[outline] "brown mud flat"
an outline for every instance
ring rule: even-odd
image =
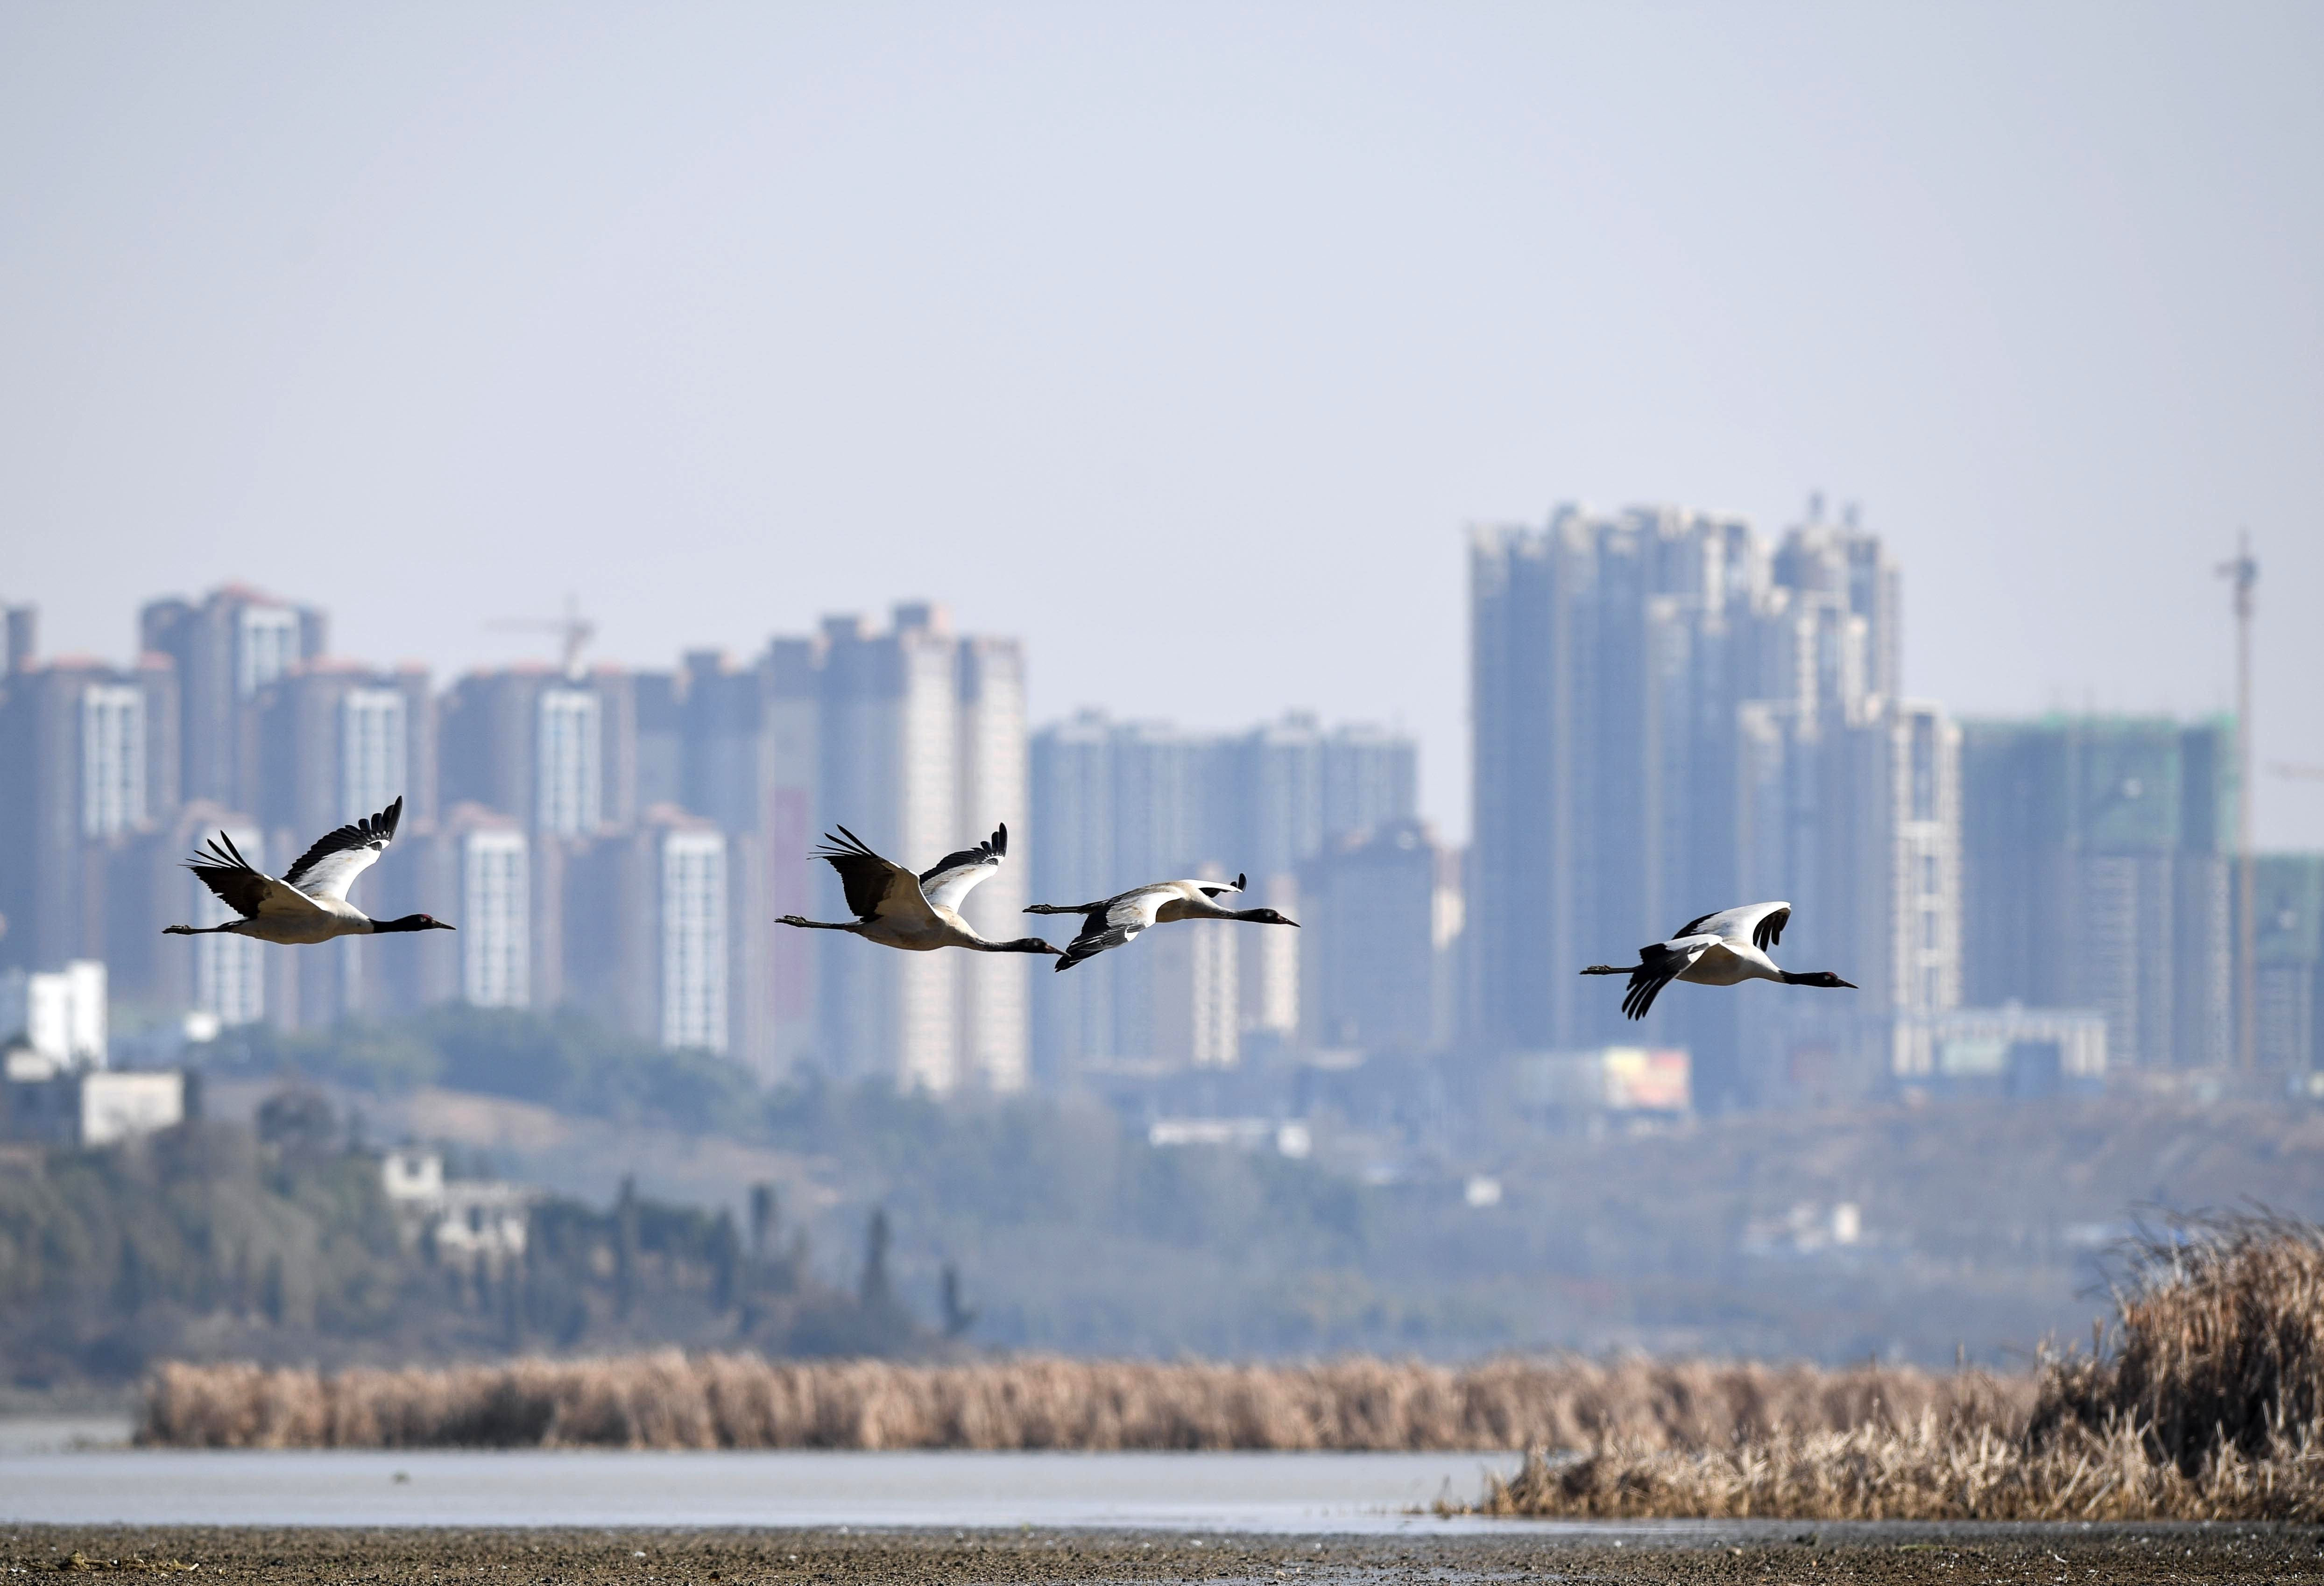
[[[0,1573],[110,1573],[291,1582],[369,1581],[740,1583],[755,1582],[876,1583],[1223,1581],[1370,1582],[1494,1581],[1817,1582],[2324,1581],[2324,1531],[2313,1526],[1825,1526],[1748,1522],[1665,1527],[1610,1526],[1370,1537],[1025,1528],[1012,1531],[554,1529],[512,1530],[0,1526]]]

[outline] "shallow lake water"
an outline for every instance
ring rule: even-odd
[[[0,1521],[123,1524],[550,1526],[1150,1526],[1266,1532],[1379,1532],[1443,1525],[1420,1511],[1444,1494],[1468,1498],[1483,1489],[1485,1470],[1513,1471],[1518,1460],[1506,1453],[1120,1453],[951,1452],[280,1451],[142,1450],[104,1443],[126,1434],[115,1425],[55,1421],[0,1426]]]

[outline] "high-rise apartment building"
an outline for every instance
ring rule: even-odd
[[[327,650],[327,621],[321,611],[277,599],[238,584],[221,587],[197,602],[174,597],[151,602],[140,611],[140,651],[170,656],[179,678],[178,724],[173,742],[182,758],[175,775],[186,798],[210,800],[230,808],[254,809],[259,793],[259,732],[253,707],[261,691],[300,664],[321,657]]]
[[[1864,638],[1848,662],[1861,669],[1860,691],[1890,699],[1901,695],[1902,598],[1900,572],[1877,537],[1862,532],[1853,507],[1847,510],[1837,526],[1823,521],[1821,498],[1811,502],[1808,521],[1792,530],[1775,552],[1772,567],[1773,585],[1817,597],[1817,609],[1847,615],[1864,623]]]
[[[253,703],[259,736],[259,816],[266,824],[311,836],[374,814],[401,798],[403,820],[423,826],[436,816],[438,739],[434,694],[426,670],[415,666],[385,672],[356,663],[322,659],[304,662],[260,690]]]
[[[1841,1000],[1792,997],[1772,1010],[1730,998],[1695,998],[1674,1010],[1676,1028],[1714,1057],[1724,1052],[1763,1094],[1794,1081],[1818,1092],[1861,1092],[1886,1083],[1912,1021],[1947,1011],[1960,1003],[1960,727],[1936,705],[1868,696],[1850,717],[1805,716],[1790,706],[1754,702],[1742,706],[1743,750],[1734,802],[1742,846],[1738,899],[1789,898],[1795,908],[1784,934],[1781,961],[1800,969],[1835,969],[1859,988]],[[1837,1063],[1844,1076],[1815,1072]]]
[[[530,844],[521,826],[505,817],[470,816],[447,822],[440,841],[452,850],[460,917],[458,1000],[475,1006],[523,1008],[531,1004]]]
[[[635,817],[640,770],[637,689],[632,677],[618,669],[603,668],[575,678],[547,667],[517,667],[465,676],[444,696],[440,725],[441,798],[446,804],[467,800],[515,816],[538,835],[560,838],[583,837]]]
[[[1459,855],[1440,844],[1426,822],[1406,818],[1344,834],[1306,862],[1299,874],[1299,894],[1306,908],[1301,932],[1304,1044],[1310,1047],[1417,1053],[1440,1049],[1452,1039],[1457,1002],[1456,954],[1462,914]]]
[[[1013,641],[960,638],[940,608],[916,603],[898,606],[889,632],[876,632],[857,618],[826,621],[815,676],[819,819],[842,823],[897,862],[923,867],[1008,823],[1021,832],[1026,825],[1024,678],[1021,652]],[[1028,1068],[1024,957],[1010,954],[869,953],[842,937],[821,945],[817,1011],[824,1056],[845,1074],[893,1075],[899,1083],[941,1094],[965,1085],[1009,1091],[1023,1084]],[[1019,914],[1028,896],[1021,853],[973,892],[963,913],[981,932],[999,937],[1021,934]],[[826,873],[816,880],[817,918],[847,917],[837,879]]]
[[[1300,917],[1299,866],[1339,835],[1412,817],[1416,798],[1416,748],[1407,736],[1357,724],[1324,730],[1312,715],[1296,713],[1246,733],[1191,733],[1161,723],[1118,723],[1087,711],[1036,735],[1032,751],[1034,829],[1031,881],[1040,901],[1088,902],[1155,879],[1246,873],[1245,906],[1269,906]],[[1195,982],[1185,974],[1163,975],[1167,959],[1144,952],[1102,955],[1043,990],[1034,1019],[1037,1066],[1052,1083],[1093,1068],[1185,1061],[1157,1031],[1198,1028],[1202,1018],[1177,1006]],[[1296,1043],[1303,1022],[1301,938],[1288,930],[1233,931],[1237,1055],[1259,1042]],[[1204,987],[1228,983],[1212,975]]]
[[[1149,1049],[1152,1060],[1172,1068],[1231,1068],[1239,1063],[1241,1051],[1243,999],[1239,986],[1240,964],[1235,924],[1221,921],[1191,921],[1156,931],[1140,948],[1148,955],[1153,1014]]]
[[[427,672],[415,666],[388,672],[354,662],[318,658],[296,662],[253,695],[243,715],[254,726],[256,813],[270,834],[270,848],[293,857],[321,834],[376,813],[399,798],[403,800],[400,834],[424,833],[432,823],[438,782],[435,699]],[[395,944],[356,936],[301,952],[284,961],[295,980],[272,1004],[276,1019],[305,1028],[326,1028],[353,1015],[383,1013],[400,1000],[382,974],[408,975],[411,955]],[[377,877],[368,878],[368,902],[376,907],[382,893]]]
[[[758,669],[736,669],[717,650],[695,650],[685,655],[677,718],[678,788],[673,798],[692,813],[715,821],[730,831],[756,830],[762,820],[765,682]]]
[[[685,762],[687,725],[684,703],[685,687],[681,675],[672,672],[641,671],[632,674],[638,772],[636,798],[641,809],[661,804],[687,805]]]
[[[1860,927],[1885,948],[1877,966],[1877,1001],[1889,1012],[1934,1015],[1962,1002],[1960,881],[1960,729],[1940,706],[1925,703],[1890,700],[1857,727],[1858,795],[1870,817],[1858,823],[1860,864],[1849,884]]]
[[[105,949],[106,851],[173,814],[179,800],[176,730],[178,709],[176,669],[165,657],[148,657],[128,670],[78,657],[24,663],[0,683],[0,917],[8,923],[0,936],[0,964],[47,970],[71,959],[100,957]]]
[[[2285,1074],[2324,1073],[2324,853],[2281,853],[2258,856],[2255,868],[2256,1056],[2262,1067]]]
[[[2227,1061],[2231,1038],[2229,894],[2234,814],[2235,727],[2226,721],[2188,724],[2163,719],[2058,716],[2036,721],[1967,723],[1962,748],[1964,912],[1977,922],[1964,961],[1967,1000],[1983,1007],[2015,1000],[2045,1007],[2094,1010],[2105,1015],[2109,1064],[2155,1067],[2214,1065]]]
[[[37,652],[38,613],[34,605],[0,604],[0,627],[5,627],[5,637],[0,637],[0,678],[30,670],[35,663]]]
[[[818,770],[814,761],[815,680],[821,650],[813,641],[778,640],[755,666],[735,666],[720,650],[691,650],[676,674],[636,673],[641,806],[650,807],[648,793],[717,824],[735,839],[729,883],[736,963],[749,967],[733,977],[731,993],[735,1039],[728,1054],[770,1079],[781,1075],[816,1049],[811,969],[815,948],[770,923],[778,913],[804,913],[808,906],[807,857],[813,835],[806,829]]]
[[[1030,745],[1032,831],[1019,861],[1029,868],[1034,901],[1056,904],[1084,903],[1124,889],[1127,868],[1117,858],[1116,734],[1124,731],[1093,711],[1036,733]],[[1043,988],[1033,1025],[1033,1067],[1043,1084],[1056,1085],[1084,1058],[1102,1059],[1114,1053],[1117,973],[1056,975]],[[1102,971],[1116,954],[1108,954],[1082,967]],[[1182,810],[1194,803],[1190,796],[1167,802]]]
[[[957,672],[960,831],[964,846],[1007,821],[1021,832],[1029,811],[1026,674],[1022,648],[1016,640],[967,636],[959,641]],[[1024,1087],[1030,1074],[1029,978],[1035,962],[1016,954],[961,954],[961,1052],[956,1069],[963,1082],[1005,1093]],[[1030,866],[1021,853],[977,887],[963,908],[965,918],[987,938],[1005,940],[1026,935]]]
[[[365,874],[363,882],[383,917],[430,911],[458,925],[456,933],[427,933],[383,944],[374,964],[387,1006],[404,1012],[454,1000],[481,1007],[524,1008],[551,1005],[556,999],[537,1000],[536,988],[544,979],[537,917],[543,902],[533,874],[534,840],[522,823],[499,811],[464,801],[434,822],[405,826],[386,862]],[[562,984],[552,967],[545,976],[550,983]]]
[[[1765,896],[1792,899],[1795,931],[1834,931],[1852,921],[1842,973],[1871,958],[1883,994],[1856,1002],[1847,1042],[1860,1055],[1875,1022],[1951,980],[1898,945],[1925,913],[1900,885],[1868,891],[1860,869],[1876,853],[1943,848],[1948,840],[1898,815],[1896,743],[1941,746],[1949,729],[1932,708],[1896,703],[1897,575],[1878,540],[1849,518],[1825,524],[1819,505],[1774,549],[1738,519],[1664,509],[1634,509],[1609,518],[1562,507],[1545,528],[1480,530],[1471,546],[1475,835],[1469,907],[1479,1039],[1503,1048],[1559,1048],[1636,1037],[1618,1005],[1572,971],[1656,940],[1695,914]],[[1693,1048],[1697,1093],[1717,1103],[1750,1095],[1766,1083],[1742,1037],[1737,1005],[1679,997],[1658,1004],[1649,1028]],[[1871,824],[1852,833],[1831,824],[1842,813]],[[1918,976],[1908,994],[1895,974],[1907,966]]]
[[[1277,721],[1217,742],[1207,757],[1212,848],[1233,855],[1236,869],[1255,876],[1289,875],[1335,834],[1370,828],[1388,821],[1409,818],[1416,806],[1416,754],[1411,739],[1372,725],[1346,725],[1326,732],[1313,714],[1292,711]]]
[[[665,1045],[726,1053],[733,1042],[729,1000],[735,966],[728,902],[729,839],[714,825],[666,805],[647,812],[632,829],[604,834],[572,849],[564,877],[566,996],[636,1036]]]
[[[742,993],[751,1002],[759,1044],[742,1056],[771,1077],[811,1058],[819,1047],[816,935],[767,923],[785,914],[808,915],[820,890],[816,871],[828,868],[813,860],[823,739],[819,704],[823,646],[819,638],[779,638],[770,644],[757,667],[761,687],[760,820],[752,855],[756,881],[752,910],[744,916],[759,936],[755,945],[745,944],[752,969]]]
[[[221,832],[255,864],[279,864],[296,855],[271,854],[256,818],[204,800],[181,805],[169,821],[111,846],[107,857],[105,956],[115,994],[155,1010],[189,1010],[212,1014],[226,1027],[255,1023],[268,1015],[268,982],[295,973],[297,956],[234,935],[162,936],[165,927],[184,924],[206,929],[237,917],[182,863],[202,844]]]

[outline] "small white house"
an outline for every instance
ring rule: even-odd
[[[105,1067],[107,1062],[106,971],[103,962],[76,959],[56,972],[29,972],[20,968],[0,973],[0,1047],[32,1055],[29,1062],[46,1065],[50,1074],[72,1067]]]
[[[383,1189],[395,1213],[400,1237],[407,1249],[428,1244],[437,1260],[468,1269],[494,1272],[522,1257],[526,1247],[530,1206],[540,1196],[534,1188],[494,1180],[446,1179],[440,1153],[409,1148],[384,1152],[381,1166]]]
[[[125,1072],[93,1071],[78,1075],[78,1144],[98,1146],[175,1126],[186,1117],[186,1074],[180,1070]]]
[[[103,1146],[182,1123],[187,1113],[187,1079],[183,1070],[131,1071],[81,1070],[54,1073],[44,1078],[11,1081],[6,1086],[8,1130],[14,1137],[88,1147]]]
[[[440,1202],[446,1186],[440,1153],[410,1148],[386,1151],[382,1159],[383,1190],[391,1203],[400,1208],[409,1204],[427,1205]]]

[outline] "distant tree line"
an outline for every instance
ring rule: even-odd
[[[198,1121],[102,1150],[17,1148],[0,1161],[0,1379],[23,1387],[132,1377],[155,1357],[382,1362],[664,1343],[756,1348],[771,1354],[920,1354],[964,1332],[956,1292],[937,1327],[921,1323],[897,1297],[887,1274],[889,1231],[884,1212],[872,1216],[862,1281],[853,1292],[816,1277],[807,1231],[786,1226],[773,1185],[753,1187],[747,1239],[730,1213],[642,1197],[627,1180],[609,1208],[550,1195],[525,1207],[521,1253],[488,1262],[438,1247],[429,1223],[415,1240],[385,1194],[379,1156],[350,1141],[326,1099],[310,1088],[289,1087],[263,1104],[255,1127]]]

